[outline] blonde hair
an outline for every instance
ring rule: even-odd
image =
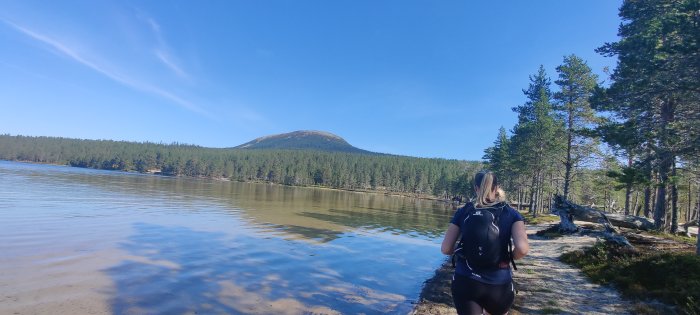
[[[489,207],[502,202],[505,202],[506,198],[506,194],[499,186],[496,176],[492,172],[484,170],[477,173],[474,178],[474,185],[476,189],[476,198],[474,202],[476,207]]]

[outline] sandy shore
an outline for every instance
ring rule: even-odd
[[[529,255],[517,262],[518,270],[513,272],[518,292],[515,303],[510,314],[629,314],[633,306],[630,302],[622,299],[617,291],[610,287],[593,284],[577,269],[557,260],[561,253],[571,251],[594,244],[596,239],[589,236],[567,236],[554,239],[545,239],[534,236],[535,232],[547,226],[528,226],[527,230],[531,248]],[[434,277],[426,281],[418,303],[410,314],[456,314],[450,292],[450,282],[454,270],[447,259]]]

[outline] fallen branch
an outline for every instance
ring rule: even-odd
[[[616,226],[647,231],[656,230],[652,221],[644,217],[633,216],[620,214],[611,213],[607,213],[606,215],[610,222]]]
[[[697,219],[695,220],[689,221],[682,225],[682,227],[688,237],[692,237],[699,234],[700,232],[700,226],[698,221]],[[695,227],[696,225],[699,229],[691,229],[691,227]]]
[[[561,219],[560,226],[560,231],[565,232],[575,232],[578,228],[573,222],[574,218],[583,221],[598,223],[604,226],[604,230],[601,235],[608,241],[624,246],[632,247],[628,240],[623,236],[619,232],[611,222],[607,215],[601,211],[591,208],[582,206],[572,203],[559,195],[555,195],[554,200],[554,207],[552,212],[559,215]]]

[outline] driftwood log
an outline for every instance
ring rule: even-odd
[[[605,213],[606,216],[610,221],[615,226],[648,231],[655,229],[654,224],[652,221],[646,218],[642,217],[626,215],[614,213]]]
[[[604,227],[604,230],[601,234],[606,240],[623,246],[632,247],[628,240],[623,236],[613,224],[607,214],[595,209],[578,205],[571,202],[559,195],[555,195],[553,211],[552,212],[559,215],[561,220],[560,225],[560,231],[569,233],[577,231],[578,227],[573,222],[574,218],[583,221],[598,223]],[[646,224],[639,221],[641,226]],[[622,221],[627,223],[628,222],[624,220]]]
[[[682,227],[688,237],[692,237],[696,235],[700,234],[700,225],[697,219],[695,220],[689,221],[682,225]],[[699,229],[691,229],[691,227],[696,227],[694,226],[698,226]]]

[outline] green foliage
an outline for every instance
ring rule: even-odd
[[[681,309],[689,314],[694,314],[700,312],[700,306],[695,302],[700,300],[700,274],[694,271],[700,270],[700,256],[689,253],[642,253],[600,242],[590,248],[563,254],[560,260],[578,267],[595,282],[606,284],[613,284],[627,297],[646,299],[657,299],[664,302],[676,305]]]
[[[616,157],[609,155],[605,155],[599,165],[599,169],[584,171],[580,172],[580,178],[575,189],[579,201],[584,204],[593,205],[607,211],[613,209],[615,203],[619,198],[616,193],[616,189],[621,189],[622,184],[614,178],[607,175],[611,172],[619,172],[621,168],[619,161]]]
[[[530,77],[530,85],[524,92],[528,99],[523,105],[513,108],[518,114],[518,123],[513,129],[513,135],[510,140],[510,152],[512,171],[518,175],[514,177],[519,184],[529,186],[531,200],[539,195],[546,187],[546,179],[552,176],[562,157],[563,147],[561,136],[564,130],[562,121],[553,114],[553,106],[551,102],[550,82],[543,67],[541,65],[536,75]]]
[[[441,159],[416,158],[390,155],[304,150],[276,150],[218,149],[179,144],[136,143],[100,140],[83,140],[47,137],[33,137],[0,135],[0,159],[65,164],[78,167],[139,172],[156,172],[164,175],[221,178],[237,181],[262,181],[290,185],[310,186],[314,185],[333,188],[359,190],[371,190],[441,196],[467,195],[470,191],[469,179],[482,167],[482,163]]]
[[[531,225],[537,225],[551,223],[558,223],[561,219],[557,216],[553,215],[542,215],[536,216],[536,217],[529,213],[521,213],[523,217],[526,224]]]
[[[611,76],[612,81],[609,87],[596,89],[593,106],[611,118],[599,130],[606,142],[614,146],[621,147],[631,155],[639,157],[636,166],[648,174],[655,173],[659,183],[658,195],[654,215],[657,228],[665,229],[666,205],[666,186],[673,185],[670,175],[678,158],[691,159],[700,153],[700,66],[698,60],[700,25],[700,0],[644,0],[632,1],[628,0],[620,7],[620,17],[624,20],[619,29],[620,41],[608,43],[598,49],[602,55],[618,57],[618,63]]]
[[[607,176],[612,178],[616,180],[619,184],[615,186],[615,189],[622,189],[626,187],[626,184],[641,185],[645,185],[649,184],[648,174],[644,170],[634,167],[623,167],[619,170],[608,170],[606,173]]]
[[[697,241],[697,237],[690,237],[683,235],[675,235],[673,234],[660,231],[649,231],[650,234],[666,239],[673,240],[677,242],[684,243],[690,245],[696,245]]]
[[[541,309],[540,314],[560,314],[564,312],[564,311],[556,307],[552,307],[548,306]]]
[[[616,56],[619,61],[606,82],[597,83],[597,77],[583,59],[573,55],[564,57],[563,63],[557,67],[557,89],[553,94],[550,81],[542,67],[530,79],[530,85],[524,91],[527,101],[513,109],[518,115],[518,122],[513,128],[510,137],[501,129],[493,146],[487,149],[484,156],[490,168],[503,178],[507,189],[517,193],[520,201],[529,202],[530,211],[537,214],[537,204],[544,204],[552,193],[563,193],[572,202],[602,206],[603,210],[615,210],[624,205],[625,212],[649,214],[652,206],[656,228],[667,229],[666,220],[670,219],[672,232],[676,228],[681,211],[685,211],[685,220],[694,219],[692,207],[691,200],[699,198],[692,191],[698,187],[700,160],[700,57],[700,0],[625,0],[620,9],[620,16],[623,21],[619,29],[619,41],[604,45],[596,50],[606,56]],[[599,138],[611,148],[615,156],[599,152]],[[626,157],[626,166],[619,165],[618,158]],[[624,190],[621,203],[620,190]]]
[[[564,198],[568,198],[570,185],[578,168],[590,158],[591,152],[595,152],[597,144],[594,138],[584,136],[586,130],[590,129],[597,120],[593,111],[589,104],[589,100],[596,85],[597,76],[593,73],[585,61],[575,55],[565,56],[563,64],[557,67],[558,78],[555,82],[559,87],[559,91],[554,94],[556,102],[554,108],[557,114],[563,117],[566,130],[564,168],[565,166],[563,192]]]
[[[510,140],[504,127],[501,127],[497,138],[494,143],[494,146],[486,149],[483,159],[487,161],[487,167],[495,173],[500,180],[500,182],[504,184],[504,186],[508,191],[513,185],[512,179],[513,173],[513,168],[511,155]]]

